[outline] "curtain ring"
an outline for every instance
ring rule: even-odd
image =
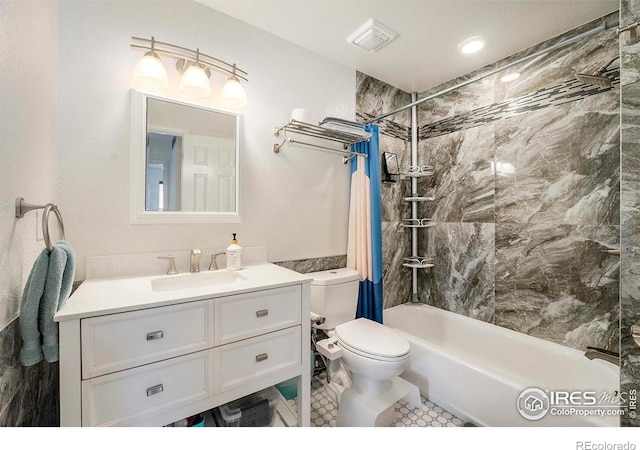
[[[52,210],[55,213],[57,217],[60,229],[61,238],[64,240],[65,239],[64,226],[62,217],[56,205],[50,203],[45,205],[43,214],[42,225],[42,229],[43,235],[45,242],[46,248],[51,251],[53,249],[53,245],[51,241],[49,230],[49,215]]]

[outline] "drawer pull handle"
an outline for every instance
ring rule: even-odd
[[[260,310],[256,311],[256,316],[259,317],[263,317],[268,315],[268,309],[262,309],[264,310]]]
[[[147,388],[146,392],[147,396],[149,396],[157,394],[163,392],[163,385],[161,384]]]
[[[154,331],[156,332],[151,332],[146,334],[146,339],[147,341],[151,340],[155,340],[163,338],[163,331]]]
[[[263,353],[255,356],[257,357],[255,357],[256,362],[260,362],[268,359],[268,355],[267,353]]]

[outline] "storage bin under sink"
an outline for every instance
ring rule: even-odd
[[[278,400],[278,390],[273,386],[260,391],[225,404],[213,409],[212,413],[217,425],[221,427],[268,427],[273,426],[275,418]]]

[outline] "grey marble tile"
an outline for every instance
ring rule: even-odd
[[[622,144],[621,207],[622,233],[621,260],[622,264],[621,283],[621,367],[620,371],[621,391],[628,394],[631,390],[640,391],[640,349],[631,336],[630,329],[631,325],[640,325],[640,237],[638,233],[640,226],[640,43],[626,45],[621,37],[621,138]],[[621,26],[640,20],[640,3],[636,0],[621,0]],[[621,421],[622,426],[640,426],[640,417],[630,417],[626,414]]]
[[[382,222],[383,251],[383,297],[385,309],[394,306],[404,303],[410,300],[412,292],[412,273],[411,269],[402,266],[404,257],[411,256],[411,233],[408,228],[402,227],[399,222]]]
[[[549,108],[582,100],[594,95],[598,95],[618,89],[620,78],[620,71],[618,66],[605,71],[603,75],[610,80],[610,86],[603,86],[588,84],[576,78],[572,78],[540,89],[521,96],[494,103],[490,103],[434,122],[428,122],[418,128],[418,139],[426,139],[476,127],[485,126],[490,123]]]
[[[376,117],[410,103],[411,99],[410,94],[361,72],[356,72],[356,111]],[[409,111],[403,111],[388,119],[402,126],[410,126],[411,121]]]
[[[419,246],[419,254],[433,257],[434,268],[419,271],[418,285],[421,302],[486,322],[493,322],[494,310],[495,251],[494,247],[495,233],[495,224],[475,223],[438,223],[433,227],[422,229]]]
[[[432,179],[420,180],[419,187],[423,194],[435,193],[435,201],[420,204],[421,216],[430,218],[439,222],[495,222],[494,199],[495,189],[493,165],[495,151],[494,124],[484,126],[421,141],[419,149],[419,163],[434,166],[435,173]]]
[[[623,298],[621,302],[621,308],[623,313],[621,321],[621,362],[620,373],[621,391],[627,394],[634,389],[640,395],[640,347],[634,340],[631,335],[630,329],[632,325],[640,325],[640,300],[627,298]],[[626,415],[622,420],[623,425],[628,426],[640,426],[640,417],[632,418]],[[639,410],[636,414],[640,414]]]
[[[381,214],[383,222],[398,222],[405,218],[410,216],[411,211],[409,202],[403,201],[403,198],[410,194],[411,187],[410,182],[402,179],[398,176],[391,176],[392,182],[383,182],[381,185]],[[397,155],[398,163],[400,167],[410,166],[411,160],[411,154],[410,144],[397,138],[385,136],[380,136],[380,156],[382,162],[382,156],[384,152],[393,153]],[[385,178],[383,173],[382,179]]]
[[[578,102],[534,112],[505,120],[496,125],[496,221],[503,223],[551,223],[586,224],[619,224],[619,168],[620,164],[618,98],[617,91],[593,96]]]
[[[582,350],[588,345],[617,351],[619,335],[619,279],[620,257],[601,252],[603,247],[617,249],[619,238],[619,226],[579,226],[544,224],[501,224],[496,226],[496,303],[495,324],[547,340]]]
[[[26,367],[22,366],[19,361],[19,356],[22,343],[19,330],[19,324],[17,319],[0,332],[0,427],[50,427],[59,426],[59,363],[50,364],[44,361],[32,366]]]
[[[308,273],[346,267],[346,263],[347,259],[346,255],[337,255],[339,256],[312,258],[308,259],[273,262],[275,264],[303,274]]]

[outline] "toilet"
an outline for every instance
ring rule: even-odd
[[[327,359],[327,393],[338,405],[337,426],[390,426],[393,420],[394,406],[398,400],[404,399],[414,407],[420,406],[420,393],[416,386],[399,377],[409,363],[410,344],[400,333],[377,322],[364,318],[355,319],[358,299],[359,273],[349,267],[306,274],[313,277],[310,290],[312,319],[313,327],[324,332],[328,338],[315,342],[318,352]]]

